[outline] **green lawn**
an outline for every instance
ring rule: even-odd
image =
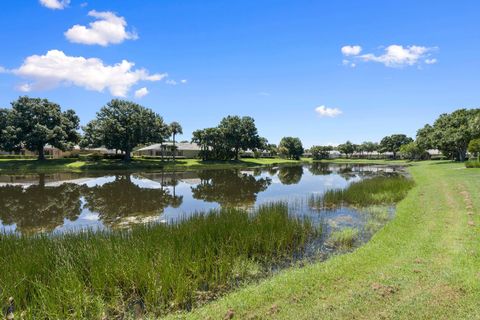
[[[0,173],[6,173],[45,172],[78,172],[90,170],[130,170],[134,171],[143,170],[170,170],[203,169],[214,169],[242,167],[254,167],[281,164],[293,164],[312,161],[308,159],[304,159],[297,161],[277,158],[267,159],[244,159],[237,161],[204,161],[197,159],[186,159],[178,160],[174,163],[173,161],[167,161],[144,159],[137,158],[128,163],[118,160],[112,160],[90,161],[74,159],[57,159],[41,161],[33,160],[23,160],[0,159]]]
[[[480,319],[480,239],[479,235],[480,211],[480,169],[466,169],[463,164],[440,162],[425,162],[416,164],[408,169],[417,184],[398,206],[396,218],[374,236],[369,243],[352,253],[335,257],[323,263],[315,263],[302,268],[288,269],[273,277],[258,284],[245,287],[190,313],[172,315],[168,318],[197,319],[220,319],[232,317],[236,319],[462,319]]]

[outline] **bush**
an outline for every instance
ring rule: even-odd
[[[0,159],[36,159],[37,157],[33,155],[0,155]]]
[[[467,161],[465,164],[466,168],[480,168],[480,161]]]
[[[103,159],[103,154],[97,152],[95,153],[94,153],[87,155],[87,160],[90,161],[99,161]]]
[[[117,160],[121,160],[124,159],[124,154],[104,154],[103,157],[105,159]]]

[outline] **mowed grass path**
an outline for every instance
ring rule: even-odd
[[[419,319],[480,319],[480,169],[465,169],[463,164],[428,162],[414,165],[408,169],[416,181],[416,185],[398,206],[396,218],[374,236],[370,242],[353,253],[335,257],[323,263],[316,263],[300,268],[286,270],[275,276],[256,285],[248,286],[190,313],[172,315],[168,318],[195,319]]]

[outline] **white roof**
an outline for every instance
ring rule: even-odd
[[[197,144],[189,143],[176,143],[175,145],[178,151],[179,150],[189,150],[200,151],[201,149]],[[154,144],[137,150],[137,152],[139,151],[143,151],[156,150],[160,151],[161,149],[162,144]],[[164,144],[163,142],[163,146],[173,146],[173,142],[165,142]]]

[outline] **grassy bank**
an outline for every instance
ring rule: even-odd
[[[262,207],[250,214],[240,210],[225,210],[207,215],[200,214],[176,225],[159,225],[138,227],[130,231],[121,231],[59,235],[52,237],[41,235],[33,237],[0,234],[0,301],[6,302],[9,296],[14,297],[18,316],[24,311],[26,319],[102,319],[103,315],[108,319],[123,319],[132,317],[138,308],[146,311],[150,316],[155,317],[176,309],[189,309],[197,303],[205,302],[237,285],[243,281],[264,276],[272,265],[283,263],[302,251],[311,238],[319,232],[308,221],[289,218],[287,205],[277,204]]]
[[[256,167],[284,164],[296,164],[310,162],[309,158],[298,161],[278,158],[254,159],[244,159],[236,161],[204,161],[197,159],[187,159],[177,160],[176,162],[136,158],[130,162],[126,163],[120,160],[108,160],[92,161],[73,159],[56,159],[41,161],[26,159],[19,159],[15,160],[9,159],[0,159],[0,174],[13,173],[37,173],[60,172],[78,172],[95,170],[99,171],[106,170],[132,171],[153,170],[164,170],[168,171],[194,169],[220,169],[233,168]]]
[[[415,186],[398,206],[396,218],[374,236],[370,242],[353,253],[335,257],[325,262],[287,270],[278,275],[259,284],[246,287],[189,314],[172,315],[168,318],[195,319],[222,319],[226,314],[236,319],[389,319],[480,319],[480,239],[479,235],[480,211],[480,169],[465,169],[463,164],[439,162],[416,163],[408,169],[416,182]]]

